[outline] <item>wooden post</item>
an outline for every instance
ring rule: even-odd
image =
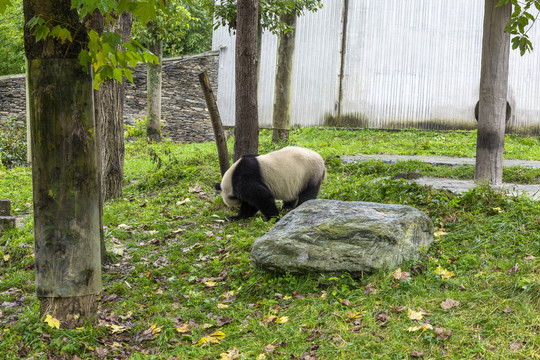
[[[10,200],[6,199],[0,199],[0,216],[9,216],[11,213],[11,205]]]
[[[205,71],[199,74],[199,80],[203,91],[210,115],[211,120],[216,141],[221,175],[223,176],[229,167],[229,161],[226,138],[223,129],[220,114],[209,79]]]
[[[6,230],[14,228],[16,224],[16,220],[15,217],[10,215],[11,213],[11,205],[10,200],[6,199],[0,199],[0,237],[2,234],[3,230]]]

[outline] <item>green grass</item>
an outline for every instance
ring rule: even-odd
[[[408,183],[395,177],[400,173],[416,171],[433,176],[473,178],[472,167],[448,168],[407,161],[393,165],[371,162],[343,165],[337,156],[382,153],[474,157],[475,132],[378,131],[374,130],[351,131],[317,128],[292,131],[290,143],[315,149],[325,158],[329,174],[318,197],[350,201],[371,201],[412,205],[429,215],[438,230],[443,231],[421,260],[402,264],[402,270],[410,272],[411,280],[396,281],[389,270],[357,279],[314,275],[295,276],[270,274],[250,267],[249,252],[252,242],[271,228],[274,222],[266,222],[260,217],[238,222],[223,221],[235,211],[225,207],[212,185],[220,179],[214,143],[147,145],[143,140],[126,144],[125,183],[123,197],[106,203],[104,211],[105,234],[112,261],[104,267],[99,324],[76,330],[55,330],[39,320],[39,305],[34,292],[32,216],[26,216],[21,228],[9,231],[0,238],[0,354],[3,359],[35,358],[132,359],[220,359],[222,353],[238,351],[239,359],[256,359],[263,354],[265,359],[304,359],[310,355],[320,359],[408,359],[417,351],[427,359],[540,359],[540,206],[526,197],[510,197],[482,186],[461,196]],[[0,172],[0,197],[12,199],[16,215],[23,217],[31,211],[31,176],[28,168],[16,168]],[[506,137],[506,158],[540,160],[540,145],[537,138]],[[505,179],[525,183],[537,182],[538,173],[532,169],[514,168],[505,171]],[[430,312],[426,318],[433,329],[408,331],[410,327],[420,324],[406,316],[409,310]],[[269,131],[261,131],[261,153],[275,149]],[[219,330],[226,336],[200,347],[197,342]],[[440,304],[449,297],[461,304],[445,311]],[[439,267],[455,274],[445,279],[434,272]],[[114,333],[112,325],[123,326],[123,332]],[[450,332],[436,336],[435,327]],[[112,252],[120,243],[124,254]],[[156,167],[156,156],[162,160],[161,168]],[[269,316],[278,316],[282,323],[277,323]]]

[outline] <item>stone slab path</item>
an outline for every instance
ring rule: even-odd
[[[358,155],[354,156],[341,157],[344,164],[373,160],[381,161],[387,163],[393,164],[402,161],[408,161],[412,160],[424,162],[434,165],[459,166],[464,165],[475,166],[475,158],[459,158],[435,156],[417,156],[395,155]],[[414,182],[420,185],[433,186],[434,188],[443,189],[456,193],[462,193],[480,185],[472,180],[460,180],[444,178],[421,177],[416,179],[406,180],[409,182]],[[515,195],[519,195],[524,192],[534,200],[540,200],[540,185],[526,185],[506,183],[494,188],[506,191],[510,194]],[[540,168],[540,161],[512,160],[504,160],[504,166],[519,166],[533,168]]]

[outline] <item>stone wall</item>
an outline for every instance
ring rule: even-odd
[[[23,73],[19,75],[0,76],[0,122],[9,116],[15,116],[20,123],[24,125],[26,110],[26,92],[25,77]]]
[[[165,132],[176,142],[195,142],[210,141],[214,139],[213,131],[205,101],[198,79],[198,74],[203,71],[207,72],[216,95],[219,57],[219,52],[215,51],[201,54],[165,59],[163,61],[162,80],[162,118]],[[0,76],[0,122],[8,116],[16,116],[22,123],[26,116],[25,93],[25,75]],[[126,80],[126,99],[124,111],[124,122],[134,124],[133,118],[144,119],[146,115],[146,69],[145,65],[138,65],[135,70],[132,83]]]

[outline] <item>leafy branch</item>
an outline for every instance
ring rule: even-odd
[[[540,0],[525,0],[521,1],[515,0],[500,0],[496,6],[498,7],[506,5],[510,2],[513,7],[511,17],[505,28],[506,32],[512,35],[512,49],[519,49],[522,56],[528,51],[532,51],[533,49],[532,43],[529,37],[528,33],[540,14]],[[535,16],[531,13],[535,11]]]
[[[259,0],[259,22],[262,29],[268,30],[275,34],[290,30],[288,25],[281,21],[281,16],[293,13],[298,16],[302,15],[307,11],[314,12],[323,7],[322,0]],[[213,28],[217,29],[220,26],[227,26],[231,29],[236,29],[236,0],[224,0],[220,3],[214,5],[214,10],[216,21]]]

